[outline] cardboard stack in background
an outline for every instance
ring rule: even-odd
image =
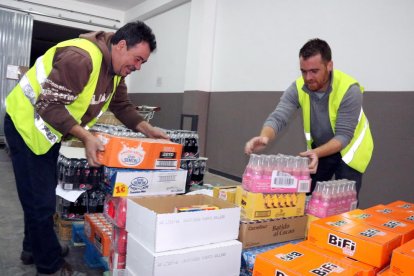
[[[127,256],[126,267],[129,274],[142,276],[153,275],[225,275],[234,276],[239,275],[241,258],[241,243],[237,240],[239,225],[240,209],[233,204],[219,199],[203,195],[177,195],[173,196],[160,196],[133,198],[129,198],[127,202],[127,212],[126,229],[128,233]],[[175,209],[195,205],[208,205],[217,206],[218,210],[209,210],[175,213]]]

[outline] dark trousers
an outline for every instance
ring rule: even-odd
[[[336,177],[334,179],[345,179],[352,180],[356,182],[356,186],[357,194],[359,194],[362,182],[362,173],[359,172],[350,167],[345,163],[343,161],[339,152],[335,154],[330,156],[320,158],[316,174],[311,175],[312,179],[311,191],[312,193],[316,185],[316,182],[321,181],[327,181],[332,179],[334,175]]]
[[[56,170],[60,144],[55,144],[46,154],[40,155],[34,154],[26,145],[24,141],[16,129],[10,117],[6,114],[4,122],[4,130],[7,143],[12,161],[18,194],[24,213],[24,230],[23,251],[32,252],[34,261],[38,272],[48,274],[56,272],[62,265],[64,261],[61,255],[61,246],[54,230],[54,222],[53,218],[56,208],[56,191],[57,179]]]

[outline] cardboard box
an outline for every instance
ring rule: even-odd
[[[307,220],[307,224],[306,228],[305,237],[307,237],[310,226],[310,225],[312,222],[317,220],[321,218],[318,217],[310,214],[307,214],[308,219]]]
[[[148,249],[154,252],[159,252],[184,248],[237,239],[239,231],[240,213],[240,208],[228,202],[212,197],[204,195],[178,195],[176,196],[161,196],[128,198],[127,205],[127,213],[126,230]],[[209,210],[190,212],[173,213],[175,208],[184,207],[195,205],[205,205],[205,204],[219,207],[219,210]]]
[[[382,205],[375,205],[375,206],[365,209],[366,212],[378,214],[385,216],[405,222],[412,223],[414,223],[414,212],[400,208],[393,207]]]
[[[228,186],[215,186],[213,189],[213,196],[220,199],[231,202],[231,203],[235,203],[236,190],[237,186],[238,185],[230,185]]]
[[[394,275],[403,276],[410,276],[414,275],[414,240],[412,240],[394,250],[391,261],[390,270]]]
[[[373,226],[347,219],[343,216],[337,215],[312,222],[308,234],[308,240],[318,247],[344,255],[373,266],[380,268],[389,263],[392,251],[401,244],[401,235],[382,229]]]
[[[145,247],[132,235],[128,233],[127,258],[126,263],[128,271],[133,273],[127,275],[151,276],[177,275],[184,276],[209,276],[213,275],[238,276],[240,272],[241,258],[241,242],[234,240],[177,250],[173,250],[159,253],[155,253]]]
[[[179,169],[182,150],[182,145],[165,140],[146,138],[138,138],[120,137],[104,133],[94,133],[101,140],[105,147],[105,151],[101,152],[98,152],[98,160],[104,165],[110,167],[142,169]]]
[[[305,246],[300,246],[301,243],[295,245],[289,244],[277,248],[257,255],[253,273],[254,276],[266,276],[273,275],[277,276],[306,275],[330,275],[357,276],[361,275],[361,268],[356,264],[340,258],[336,258],[332,255],[327,255],[322,252],[318,252]]]
[[[379,276],[394,276],[396,275],[392,273],[389,267],[389,266],[380,271],[375,275]]]
[[[305,247],[312,250],[317,253],[322,254],[328,257],[332,257],[332,259],[339,260],[343,263],[349,266],[357,268],[359,272],[358,276],[375,276],[377,273],[379,269],[375,267],[342,255],[334,252],[322,249],[316,246],[310,242],[308,241],[304,241],[298,244],[298,246],[300,246]]]
[[[107,185],[108,193],[115,197],[134,196],[163,195],[167,195],[185,193],[187,171],[181,169],[177,170],[144,170],[126,169],[112,168],[104,167],[104,175],[109,177]]]
[[[273,249],[279,247],[283,246],[289,243],[295,244],[300,242],[304,240],[293,240],[291,241],[283,242],[261,246],[244,249],[242,251],[242,260],[241,271],[243,271],[250,276],[251,276],[255,262],[256,257],[257,255]]]
[[[350,219],[364,223],[396,233],[402,235],[402,239],[401,244],[403,244],[410,240],[414,238],[414,224],[409,223],[401,221],[388,217],[378,214],[370,213],[359,209],[355,209],[355,210],[341,214],[343,216]]]
[[[244,190],[241,186],[237,186],[235,203],[241,207],[242,216],[253,220],[264,219],[284,218],[296,216],[303,216],[305,207],[306,193],[274,194],[270,194],[254,193]]]
[[[239,237],[239,241],[243,243],[243,248],[247,248],[287,241],[298,239],[302,239],[305,237],[305,233],[307,221],[307,216],[300,216],[298,217],[294,217],[278,219],[264,220],[254,220],[242,219],[240,223]]]
[[[395,201],[388,204],[386,206],[398,208],[409,211],[413,211],[414,213],[414,204],[409,202],[398,200],[399,201]]]
[[[63,241],[67,241],[71,240],[72,236],[72,225],[73,221],[67,220],[65,220],[59,217],[57,221],[57,225],[58,227],[57,231],[59,239]]]

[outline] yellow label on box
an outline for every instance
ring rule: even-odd
[[[123,196],[127,196],[128,194],[128,186],[125,184],[120,182],[116,182],[114,188],[113,192],[113,196],[121,197]]]
[[[244,190],[242,187],[238,186],[236,192],[235,204],[240,205],[242,215],[252,220],[276,218],[284,218],[296,216],[304,216],[304,212],[306,193],[273,194],[254,193]]]

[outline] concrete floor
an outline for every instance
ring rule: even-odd
[[[36,270],[34,265],[23,265],[19,258],[22,247],[23,229],[23,212],[17,194],[11,162],[4,148],[0,148],[0,223],[0,276],[27,276],[36,275]],[[102,275],[104,270],[98,269],[91,269],[84,263],[83,258],[85,247],[75,247],[71,246],[69,255],[65,258],[73,267],[74,269],[85,273],[88,275]],[[207,173],[203,182],[215,185],[231,185],[240,183],[227,179],[223,177]]]

